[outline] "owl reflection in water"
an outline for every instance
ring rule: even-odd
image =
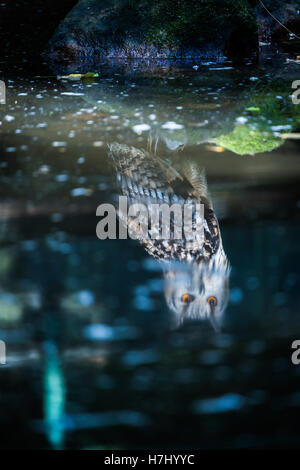
[[[184,231],[181,239],[153,239],[149,229],[149,236],[137,234],[136,238],[142,243],[148,253],[160,262],[163,270],[165,282],[165,298],[171,312],[173,326],[178,328],[186,319],[209,319],[215,330],[219,331],[223,315],[228,302],[229,287],[230,265],[223,248],[221,235],[217,219],[215,215],[209,195],[205,175],[193,161],[186,161],[179,172],[165,160],[150,151],[136,148],[121,144],[114,143],[109,146],[109,156],[112,161],[118,176],[118,180],[122,194],[127,197],[128,204],[143,204],[148,207],[154,204],[181,204],[201,204],[203,209],[203,235],[201,241],[192,244],[184,237]],[[135,230],[136,219],[128,217],[127,222],[128,229]],[[121,220],[123,215],[118,213]]]

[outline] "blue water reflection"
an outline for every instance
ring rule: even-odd
[[[0,207],[0,337],[7,345],[7,364],[0,367],[1,447],[76,449],[95,448],[159,448],[163,449],[208,448],[282,448],[299,446],[299,399],[300,369],[291,362],[291,345],[300,331],[300,239],[299,141],[280,136],[296,130],[299,124],[289,105],[290,83],[295,73],[282,66],[282,76],[274,77],[272,65],[248,65],[237,69],[231,63],[218,70],[211,64],[139,69],[103,67],[100,79],[88,84],[63,82],[55,77],[22,76],[16,68],[8,74],[8,90],[11,97],[1,118]],[[208,191],[219,223],[224,247],[231,266],[229,297],[220,332],[216,334],[208,321],[192,319],[170,330],[170,310],[166,304],[164,274],[159,263],[133,240],[99,240],[96,236],[96,208],[100,203],[114,202],[119,190],[106,145],[114,142],[140,149],[148,148],[149,140],[163,159],[179,171],[189,158],[206,171]],[[248,155],[249,146],[255,146],[254,155]]]

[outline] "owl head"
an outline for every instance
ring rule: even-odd
[[[230,266],[227,258],[222,248],[211,260],[198,263],[185,263],[179,262],[170,264],[164,268],[165,288],[165,298],[172,315],[172,323],[175,328],[179,326],[189,319],[208,319],[216,331],[220,330],[223,315],[228,304],[229,292],[229,288]]]

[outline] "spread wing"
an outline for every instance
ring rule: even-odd
[[[150,207],[154,204],[179,204],[183,208],[185,204],[193,207],[197,204],[204,204],[204,241],[191,245],[184,236],[180,239],[174,239],[174,219],[171,219],[171,237],[167,240],[154,240],[150,230],[147,236],[135,236],[142,242],[149,253],[158,259],[167,259],[196,261],[207,260],[218,250],[220,243],[220,236],[218,224],[208,193],[205,175],[193,162],[187,161],[183,166],[181,174],[168,163],[168,162],[145,150],[113,142],[109,147],[109,155],[117,172],[119,184],[123,195],[128,197],[128,204],[139,203]],[[132,230],[135,230],[136,221],[129,218],[128,223]],[[193,228],[197,222],[193,217]],[[148,215],[151,216],[151,208]]]

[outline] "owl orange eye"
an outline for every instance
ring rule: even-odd
[[[217,304],[217,298],[213,296],[210,296],[207,300],[209,304],[213,307],[215,307]]]
[[[182,294],[181,301],[186,304],[187,304],[191,303],[194,299],[194,297],[192,295],[188,294],[184,294],[183,296]]]

